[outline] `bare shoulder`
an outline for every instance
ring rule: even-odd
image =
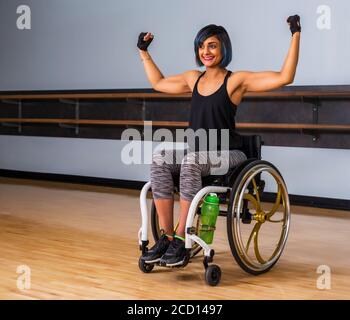
[[[242,86],[247,77],[253,73],[254,72],[248,71],[242,70],[244,71],[238,71],[232,72],[231,76],[230,76],[229,80],[233,86],[233,87]]]
[[[232,102],[236,105],[238,105],[241,101],[244,95],[245,91],[242,85],[244,80],[246,76],[246,72],[244,71],[234,71],[236,72],[232,72],[232,73],[228,79],[227,84],[227,89],[228,95],[229,95]]]
[[[187,83],[187,84],[191,90],[192,93],[193,91],[193,89],[196,82],[201,73],[201,71],[197,70],[190,70],[185,72],[184,71],[183,75]]]

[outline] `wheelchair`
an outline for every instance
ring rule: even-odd
[[[272,164],[261,159],[261,147],[263,143],[259,135],[242,135],[243,145],[241,149],[247,156],[247,160],[232,168],[224,175],[212,175],[202,177],[202,188],[195,196],[191,203],[186,222],[185,247],[187,252],[185,262],[181,267],[185,267],[191,259],[203,249],[204,253],[203,262],[205,270],[205,279],[208,285],[215,286],[221,281],[221,270],[218,265],[212,264],[215,252],[210,246],[199,237],[201,208],[205,196],[211,193],[216,193],[219,197],[220,211],[219,216],[226,217],[226,225],[229,244],[234,259],[243,270],[252,275],[259,275],[267,272],[276,264],[284,249],[289,233],[291,215],[289,198],[287,188],[282,176],[277,168]],[[146,197],[151,185],[148,181],[143,187],[140,194],[140,202],[142,221],[142,225],[138,233],[139,247],[142,253],[146,252],[149,243],[147,230],[148,224],[148,213],[146,201]],[[160,232],[155,204],[153,199],[151,210],[151,227],[154,240],[159,240]],[[147,273],[151,272],[155,265],[145,263],[139,258],[139,267],[142,272]],[[174,177],[175,192],[179,192],[179,178]]]

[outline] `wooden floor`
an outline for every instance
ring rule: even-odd
[[[286,248],[279,262],[270,272],[257,277],[244,273],[234,261],[229,249],[224,218],[219,219],[214,248],[216,252],[215,261],[222,269],[222,279],[219,287],[210,287],[205,284],[201,253],[185,269],[173,269],[155,268],[151,274],[142,274],[137,267],[139,255],[137,233],[141,223],[139,207],[139,191],[83,185],[0,178],[0,299],[208,299],[350,299],[350,293],[350,212],[312,208],[292,207],[292,224]],[[331,289],[319,290],[316,284],[319,275],[316,270],[319,265],[328,265],[331,269]],[[17,288],[17,267],[27,265],[31,271],[31,289],[21,290]]]

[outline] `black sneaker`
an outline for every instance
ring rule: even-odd
[[[180,266],[184,265],[187,257],[187,252],[185,247],[185,243],[182,239],[174,238],[174,240],[170,242],[170,244],[167,250],[161,258],[160,260],[160,264],[161,266],[172,267]]]
[[[154,245],[152,248],[151,248],[141,256],[141,260],[142,260],[146,263],[150,263],[148,264],[159,262],[162,256],[167,250],[171,241],[168,238],[165,234],[162,234],[159,239]]]

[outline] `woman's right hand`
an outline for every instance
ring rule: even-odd
[[[145,51],[147,51],[148,46],[149,46],[152,41],[154,37],[150,32],[143,32],[139,34],[137,46],[140,50]]]

